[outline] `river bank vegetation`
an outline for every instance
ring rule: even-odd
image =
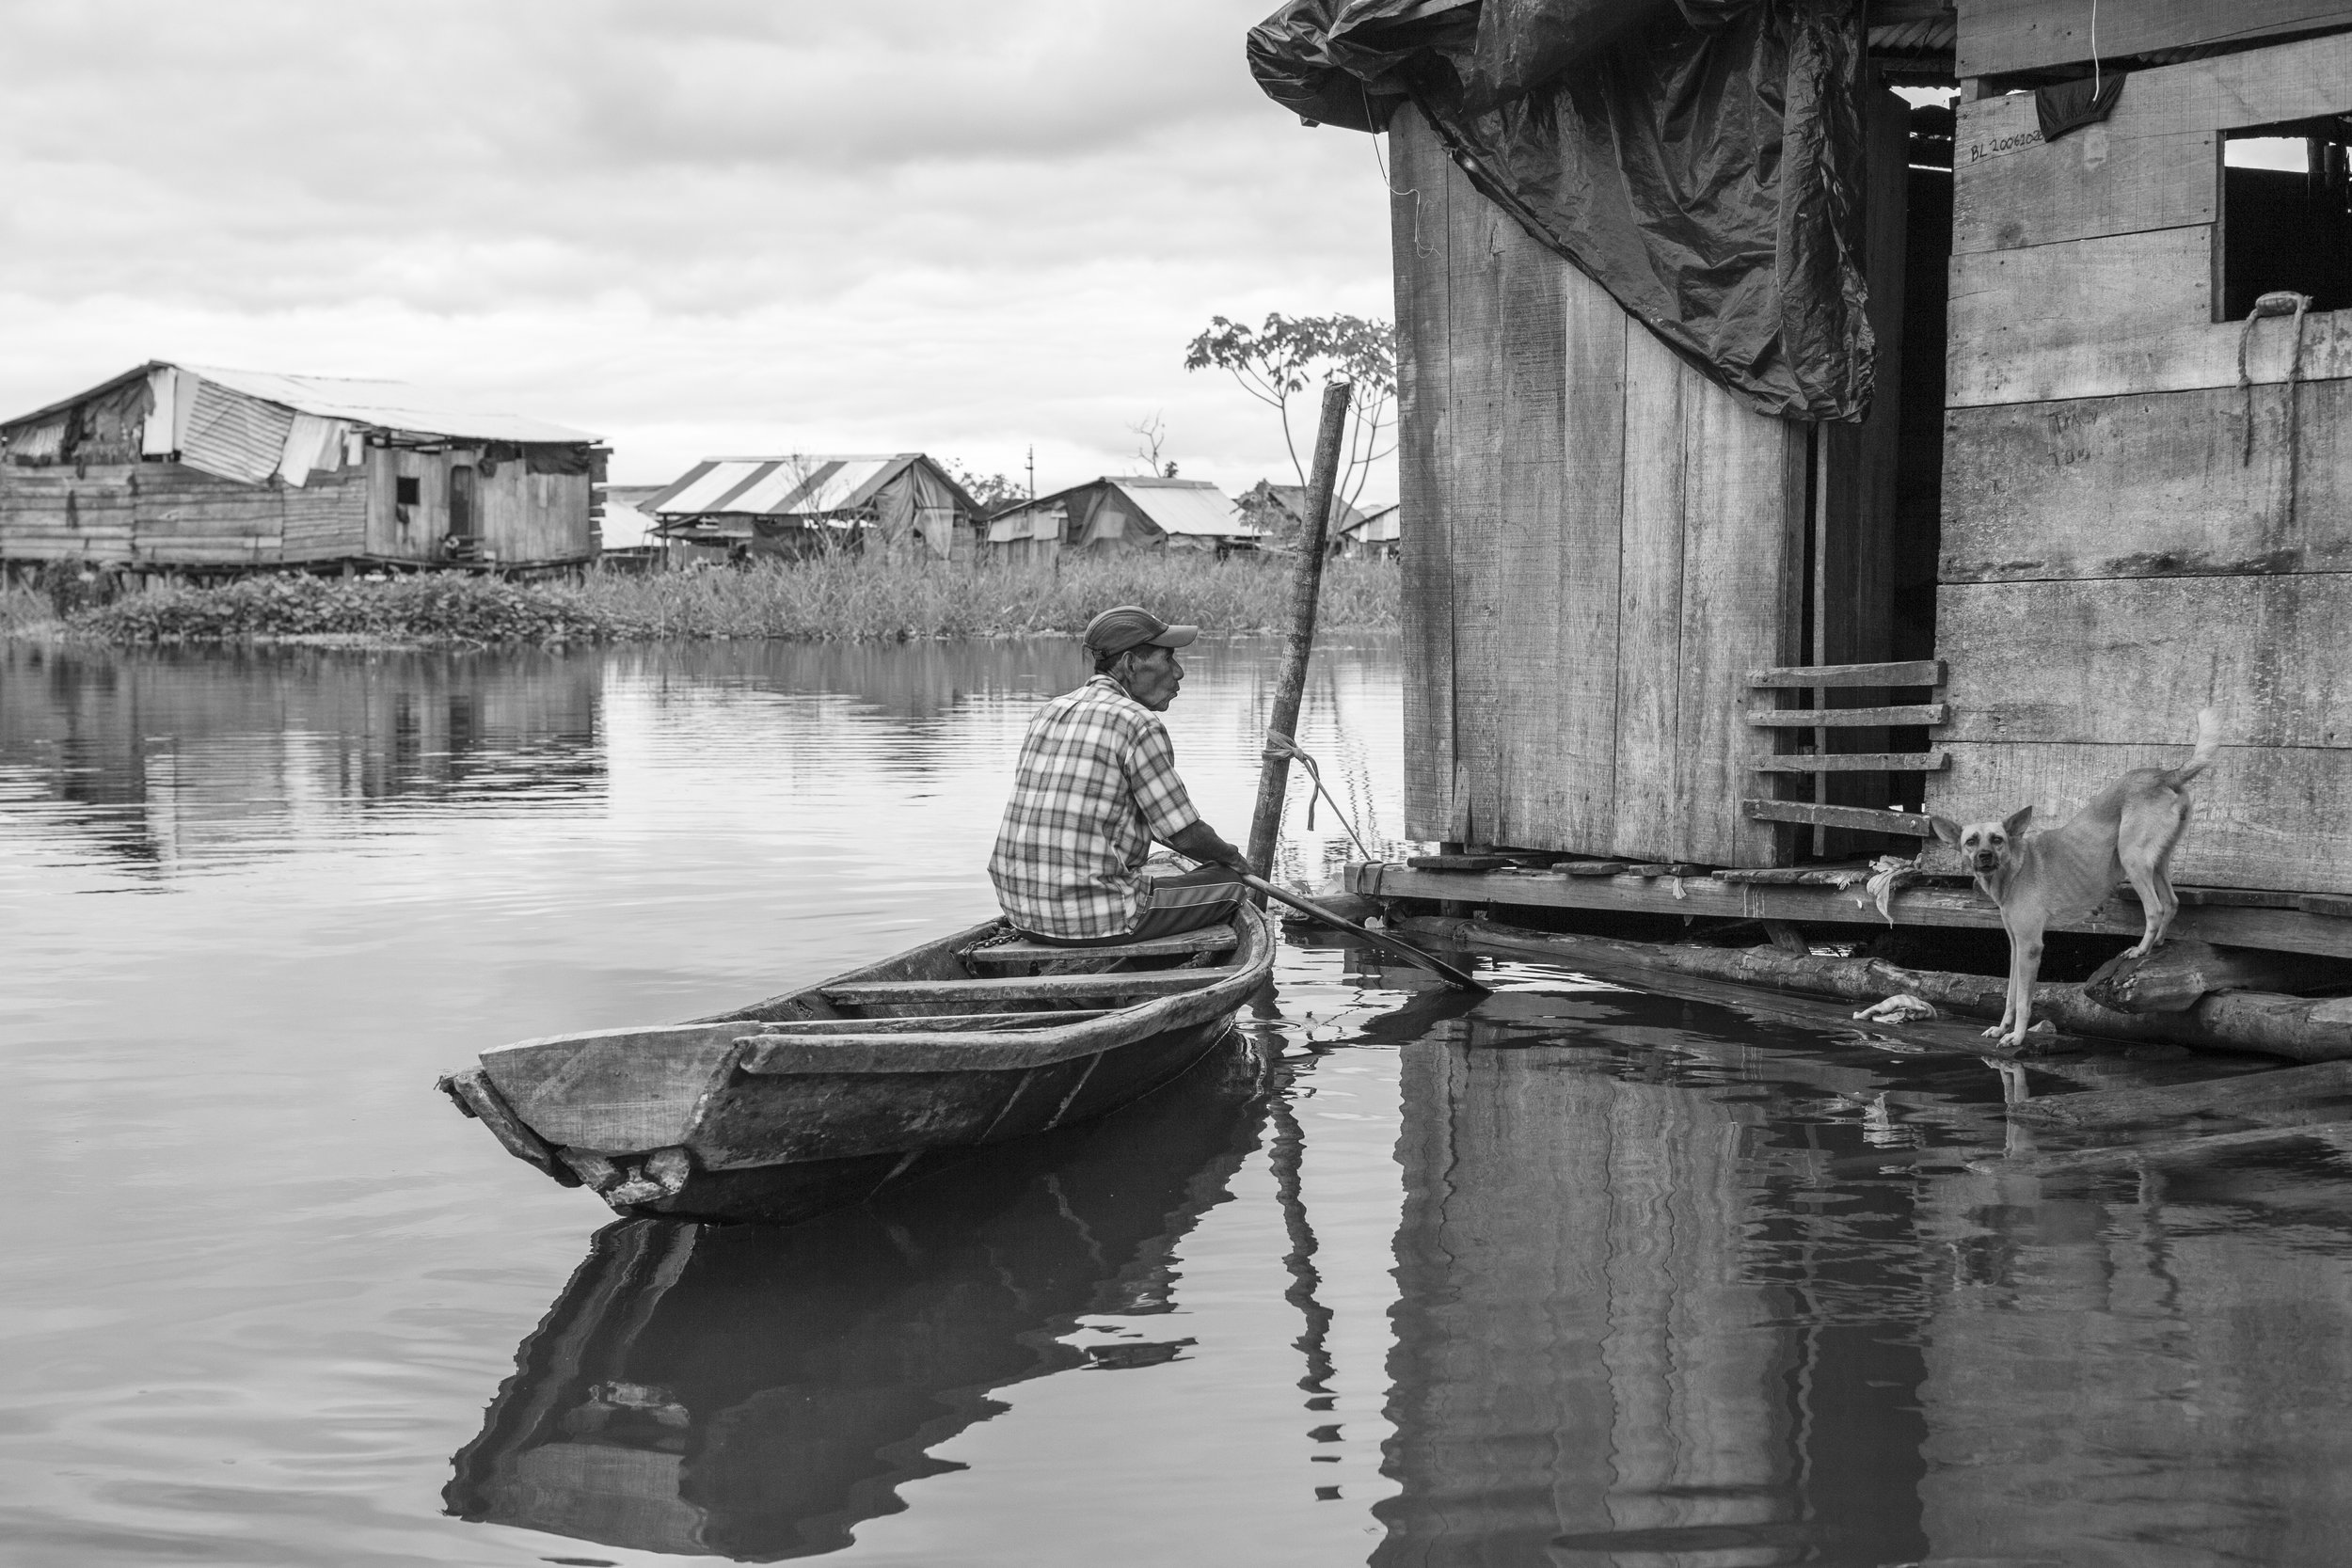
[[[1226,633],[1279,629],[1287,623],[1292,562],[1280,557],[1138,554],[1099,560],[1067,559],[1057,571],[1025,565],[971,565],[841,556],[751,567],[642,576],[595,573],[582,581],[519,584],[448,573],[379,579],[283,576],[252,578],[217,587],[163,586],[63,613],[43,594],[14,588],[0,604],[0,633],[56,635],[120,643],[350,639],[389,643],[538,644],[668,639],[896,640],[1074,634],[1102,608],[1123,602],[1144,603],[1164,618]],[[1320,623],[1331,630],[1388,630],[1399,625],[1399,571],[1392,561],[1330,562],[1324,579]]]

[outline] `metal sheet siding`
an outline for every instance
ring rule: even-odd
[[[1240,538],[1255,538],[1261,532],[1247,520],[1233,501],[1210,485],[1136,484],[1115,479],[1109,483],[1136,510],[1166,533],[1175,535]]]

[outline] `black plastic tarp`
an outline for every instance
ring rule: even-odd
[[[1860,420],[1871,397],[1873,347],[1861,260],[1862,131],[1856,87],[1863,49],[1860,0],[1291,0],[1248,36],[1251,70],[1269,96],[1310,119],[1363,130],[1379,129],[1401,103],[1418,105],[1479,189],[1511,213],[1532,234],[1590,276],[1661,339],[1761,413],[1805,420]]]

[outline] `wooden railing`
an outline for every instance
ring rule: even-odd
[[[1943,770],[1950,758],[1941,748],[1916,752],[1832,752],[1827,741],[1831,730],[1944,725],[1949,715],[1945,702],[1847,707],[1826,706],[1828,691],[1870,689],[1887,691],[1910,688],[1941,689],[1947,673],[1942,659],[1883,663],[1781,667],[1750,672],[1747,683],[1752,694],[1812,691],[1815,706],[1754,708],[1747,720],[1767,739],[1803,729],[1815,732],[1811,752],[1766,752],[1752,758],[1751,768],[1761,775],[1810,775],[1816,782],[1813,801],[1754,798],[1742,801],[1743,813],[1753,820],[1810,827],[1883,832],[1917,838],[1929,837],[1931,831],[1922,814],[1826,802],[1823,780],[1832,773],[1922,773]]]

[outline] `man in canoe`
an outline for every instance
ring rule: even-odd
[[[1237,879],[1247,858],[1200,818],[1175,768],[1172,745],[1160,717],[1176,697],[1184,674],[1175,651],[1197,639],[1198,626],[1168,625],[1137,606],[1106,610],[1088,624],[1083,641],[1096,672],[1085,685],[1044,705],[1027,729],[989,871],[1009,921],[1033,939],[1077,947],[1164,937],[1229,921],[1248,890]],[[1147,866],[1153,839],[1199,863],[1198,869],[1178,875]]]

